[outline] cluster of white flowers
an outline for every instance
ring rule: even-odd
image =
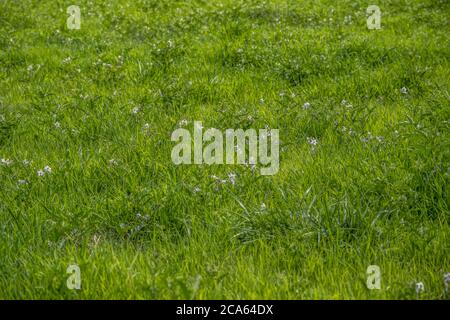
[[[308,102],[305,102],[302,107],[302,109],[306,110],[310,108],[311,106],[312,105]]]
[[[51,174],[52,172],[52,171],[51,167],[47,166],[44,167],[44,168],[37,171],[37,175],[41,177],[46,175],[47,174]]]
[[[348,101],[344,99],[344,100],[341,101],[341,105],[346,107],[350,109],[351,108],[354,106],[348,102]]]
[[[13,164],[14,161],[9,159],[6,159],[2,158],[1,160],[1,164],[4,165],[8,166],[12,164]]]
[[[382,136],[373,136],[371,132],[369,130],[366,137],[362,136],[360,139],[361,141],[366,143],[372,140],[376,140],[380,143],[382,143],[384,141],[384,137]]]
[[[236,176],[238,176],[234,173],[232,172],[228,174],[228,179],[222,179],[215,175],[212,175],[211,178],[222,184],[231,183],[233,185],[237,184],[236,183]]]

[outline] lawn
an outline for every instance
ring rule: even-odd
[[[450,272],[449,184],[450,174],[450,2],[445,0],[401,1],[187,0],[89,1],[0,0],[0,299],[450,299],[445,291],[444,274]],[[192,132],[194,121],[201,121],[204,128],[279,129],[279,171],[273,175],[261,175],[259,166],[239,165],[175,165],[171,158],[173,131],[182,126]],[[381,29],[368,30],[366,8],[373,3],[381,9]],[[377,265],[381,275],[379,290],[367,288],[367,267]],[[82,288],[76,290],[67,285],[69,265],[78,265]],[[80,6],[80,29],[68,29],[68,6]]]

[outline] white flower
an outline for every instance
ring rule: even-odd
[[[401,93],[403,94],[407,94],[408,92],[407,88],[406,87],[402,87],[400,90]]]
[[[60,129],[61,128],[61,124],[59,122],[55,122],[54,125],[56,129]]]
[[[179,123],[179,126],[184,126],[188,124],[188,121],[186,119],[182,119]]]
[[[31,162],[28,160],[26,159],[22,161],[23,165],[28,166]]]
[[[418,284],[417,282],[415,286],[416,290],[416,293],[419,294],[419,293],[424,291],[424,284],[422,282],[418,282]]]
[[[311,137],[307,137],[307,140],[309,144],[313,147],[317,145],[318,144],[318,140],[315,138]]]
[[[284,97],[285,96],[285,92],[280,92],[279,95],[280,97]]]
[[[148,130],[150,127],[151,126],[147,123],[145,123],[143,127],[143,130]]]
[[[27,67],[27,71],[29,71],[29,72],[33,70],[33,65],[32,64]]]
[[[1,162],[2,164],[8,166],[12,164],[13,162],[13,160],[7,159],[3,159],[2,157]]]
[[[51,173],[52,171],[51,167],[47,166],[45,166],[43,170],[47,173]]]
[[[311,106],[309,102],[306,102],[304,103],[302,108],[305,110],[310,108]]]
[[[26,180],[18,180],[18,182],[21,186],[22,185],[28,184],[28,181]]]
[[[259,101],[259,102],[262,106],[265,102],[265,101],[262,97]]]
[[[140,108],[138,107],[134,107],[131,112],[133,113],[131,114],[137,114],[140,110]]]
[[[38,170],[37,172],[38,176],[42,177],[43,175],[44,177],[45,173],[43,170]]]
[[[64,62],[62,63],[67,63],[71,62],[72,58],[70,56],[68,57],[62,61]]]
[[[113,159],[110,159],[109,161],[109,165],[114,166],[118,165],[118,164],[117,160]]]
[[[262,211],[266,209],[266,207],[265,203],[262,203],[260,207],[260,208]]]
[[[345,105],[343,106],[347,105],[348,101],[344,99],[344,100],[341,101],[341,105]]]
[[[195,187],[193,190],[194,193],[197,193],[201,191],[202,190],[198,187]]]

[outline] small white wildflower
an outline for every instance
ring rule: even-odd
[[[47,166],[45,166],[43,170],[47,173],[51,173],[52,171],[51,167]]]
[[[64,62],[62,63],[70,63],[72,59],[70,56],[68,57],[62,61]]]
[[[29,184],[28,183],[28,181],[26,180],[18,180],[18,184],[23,185]]]
[[[348,101],[344,99],[344,100],[341,101],[341,105],[345,105],[344,106],[348,104]]]
[[[136,217],[138,219],[142,218],[142,216],[139,212],[138,214],[137,212]]]
[[[27,71],[31,72],[33,69],[33,65],[32,64],[27,67]]]
[[[37,175],[41,177],[45,175],[45,172],[42,170],[38,170],[37,173]]]
[[[309,145],[310,144],[313,148],[314,147],[318,144],[318,140],[315,138],[311,137],[307,137],[307,141]]]
[[[310,108],[311,106],[312,105],[308,102],[305,102],[302,107],[305,111],[306,110]]]
[[[109,161],[109,165],[114,166],[118,165],[118,164],[117,160],[113,159],[110,159]]]
[[[265,101],[262,97],[259,101],[259,102],[262,106],[265,102]]]
[[[185,119],[183,119],[179,122],[179,126],[186,126],[188,123],[189,122]]]
[[[285,96],[285,92],[280,92],[279,95],[280,97],[284,97]]]
[[[219,180],[219,177],[215,175],[211,175],[211,178],[217,180]]]
[[[296,94],[295,93],[291,93],[291,98],[295,98],[296,96]]]
[[[198,187],[195,187],[193,190],[194,193],[197,193],[201,191],[202,190]]]
[[[138,107],[134,107],[131,112],[133,113],[131,114],[138,114],[138,113],[140,110],[140,108]]]
[[[400,90],[401,93],[403,94],[407,94],[408,92],[407,88],[406,87],[402,87]]]
[[[61,127],[61,126],[60,122],[55,122],[54,125],[56,129],[60,129]]]
[[[260,210],[264,211],[266,208],[266,207],[265,203],[262,203],[260,207]]]
[[[22,161],[23,165],[28,166],[31,162],[29,160],[25,159]]]
[[[149,130],[150,126],[148,123],[145,123],[143,126],[143,130]]]

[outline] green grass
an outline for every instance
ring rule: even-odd
[[[0,299],[169,299],[445,299],[443,275],[450,270],[449,188],[450,168],[449,23],[450,5],[449,1],[300,1],[282,0],[160,1],[73,1],[1,0],[0,5],[0,157],[14,162],[0,165]],[[280,170],[275,176],[263,176],[245,166],[173,165],[170,156],[174,144],[169,138],[181,120],[202,121],[205,128],[278,128],[281,136]],[[369,4],[380,5],[382,30],[367,30],[365,10]],[[81,7],[81,30],[66,29],[66,8],[73,3]],[[75,262],[81,269],[82,290],[68,290],[66,268]],[[366,268],[375,264],[381,266],[381,291],[366,288]],[[236,183],[218,183],[211,175],[226,179],[230,172],[237,173]],[[415,282],[423,282],[426,291],[416,296]],[[39,177],[37,171],[49,165],[53,173]],[[313,150],[306,140],[309,136],[320,141]],[[310,109],[301,108],[308,101]]]

